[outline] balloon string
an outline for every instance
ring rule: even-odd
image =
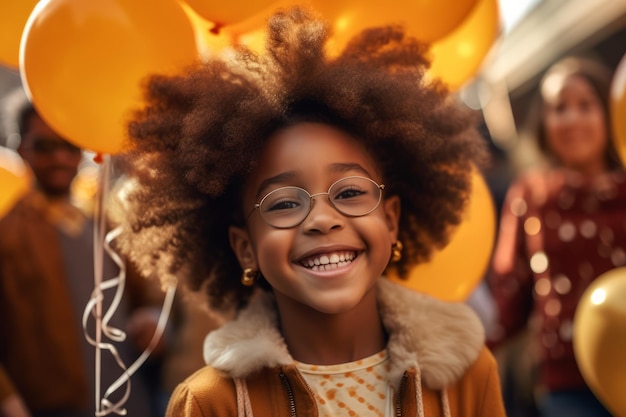
[[[126,332],[109,324],[122,300],[126,278],[126,269],[125,264],[117,252],[112,248],[111,244],[121,233],[122,228],[116,228],[105,235],[106,221],[104,206],[109,188],[110,170],[110,163],[109,158],[105,156],[103,160],[98,190],[95,203],[94,242],[94,289],[83,313],[82,322],[85,338],[95,349],[95,384],[96,416],[105,416],[112,413],[120,415],[127,415],[127,410],[123,407],[130,395],[131,389],[131,383],[130,378],[145,361],[153,351],[164,332],[172,306],[177,285],[168,286],[155,332],[149,345],[134,363],[129,368],[125,365],[115,345],[102,340],[103,335],[115,342],[123,342],[126,338]],[[101,362],[103,349],[111,354],[122,371],[122,375],[110,386],[101,398]],[[103,282],[104,250],[119,267],[118,275]],[[104,299],[104,290],[115,289],[114,297],[106,313],[102,315],[102,303]],[[125,385],[125,393],[117,403],[108,398],[123,385]],[[89,317],[95,318],[95,337],[89,336],[88,327]]]
[[[172,306],[176,290],[176,285],[170,285],[167,289],[161,312],[159,318],[157,326],[149,345],[133,364],[128,369],[121,377],[112,384],[106,392],[105,396],[111,395],[114,392],[136,372],[139,368],[147,359],[158,343],[165,329]]]
[[[83,315],[83,328],[87,339],[95,348],[95,395],[96,413],[100,410],[101,404],[101,361],[103,345],[102,340],[102,312],[103,290],[102,284],[103,266],[103,249],[101,236],[103,236],[106,225],[104,213],[104,203],[109,184],[110,168],[109,158],[98,153],[99,161],[102,165],[95,202],[94,241],[94,289],[91,299],[96,303],[88,302],[87,306]],[[95,340],[89,337],[87,330],[87,317],[95,306]]]

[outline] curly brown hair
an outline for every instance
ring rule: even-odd
[[[404,245],[402,261],[392,265],[402,277],[412,265],[428,259],[434,249],[443,247],[447,243],[451,227],[458,224],[470,190],[472,170],[486,160],[486,145],[475,128],[476,114],[452,100],[443,82],[424,77],[428,67],[427,46],[405,35],[403,28],[396,26],[367,29],[354,39],[338,57],[330,58],[325,53],[325,44],[329,37],[328,25],[307,9],[295,8],[278,12],[269,20],[266,53],[257,55],[244,47],[236,47],[231,53],[193,66],[177,76],[152,76],[146,88],[146,107],[136,113],[129,127],[133,150],[125,156],[131,181],[124,198],[126,212],[119,218],[125,229],[120,239],[122,249],[146,272],[156,273],[163,279],[178,279],[191,289],[204,291],[212,308],[218,310],[243,307],[254,290],[240,284],[241,268],[229,244],[228,227],[244,223],[240,201],[241,188],[270,136],[278,129],[304,121],[322,122],[343,129],[361,141],[381,167],[387,195],[398,195],[401,199],[400,239]]]

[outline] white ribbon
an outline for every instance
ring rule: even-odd
[[[106,219],[103,208],[103,203],[106,199],[106,194],[109,188],[110,166],[109,157],[104,155],[95,207],[94,240],[94,289],[83,313],[82,322],[84,334],[88,342],[95,347],[95,395],[96,405],[95,416],[104,416],[114,413],[120,415],[126,415],[127,411],[124,406],[130,396],[131,390],[131,377],[147,359],[153,351],[164,332],[172,306],[176,290],[176,285],[170,285],[167,289],[155,332],[149,345],[137,359],[128,368],[124,363],[114,343],[103,342],[103,335],[108,339],[114,342],[123,342],[126,338],[126,334],[123,330],[113,327],[110,322],[122,300],[126,278],[126,267],[124,261],[115,250],[111,247],[111,243],[120,235],[121,231],[119,227],[109,232],[103,237],[106,227]],[[103,350],[109,351],[122,371],[120,377],[109,386],[101,397],[101,359]],[[111,279],[103,280],[104,250],[119,267],[119,274]],[[113,299],[107,311],[102,315],[102,306],[104,298],[104,290],[114,289],[115,293]],[[125,391],[121,399],[116,402],[110,400],[110,396],[124,385]],[[87,325],[91,315],[95,320],[95,337],[89,335]]]

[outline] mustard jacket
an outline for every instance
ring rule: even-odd
[[[391,378],[394,385],[395,400],[398,416],[425,416],[492,417],[505,416],[496,364],[491,354],[484,346],[484,333],[481,323],[470,308],[461,303],[446,303],[401,287],[381,277],[379,281],[379,304],[381,316],[389,336],[388,348],[392,365]],[[276,314],[271,294],[259,294],[236,320],[209,334],[205,342],[205,359],[208,365],[191,376],[178,386],[171,397],[167,413],[167,417],[266,417],[318,417],[315,399],[295,366],[285,344],[276,327]]]

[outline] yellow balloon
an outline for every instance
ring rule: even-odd
[[[479,0],[459,0],[452,2],[438,2],[430,0],[389,0],[385,2],[377,0],[364,0],[357,2],[349,0],[306,0],[298,2],[294,0],[280,0],[251,18],[225,29],[236,35],[243,35],[265,29],[265,21],[278,9],[285,8],[297,4],[301,4],[311,7],[329,21],[332,27],[332,36],[329,40],[329,54],[334,55],[339,54],[350,40],[357,34],[366,28],[391,24],[400,24],[405,26],[407,34],[428,43],[441,38],[450,33],[468,17]]]
[[[20,156],[15,152],[0,146],[0,191],[0,218],[4,216],[13,206],[28,190],[31,186],[32,180],[32,176],[27,166],[22,160]]]
[[[612,79],[610,100],[611,112],[611,124],[612,126],[615,146],[623,164],[626,165],[626,55],[624,55],[617,67]]]
[[[17,69],[19,65],[19,54],[20,42],[24,28],[30,14],[37,4],[38,0],[4,0],[0,5],[0,26],[2,33],[0,37],[0,63],[10,68]]]
[[[406,279],[401,279],[394,274],[390,274],[389,279],[414,290],[425,293],[446,301],[465,301],[481,281],[487,269],[490,260],[496,233],[496,216],[495,207],[491,193],[481,174],[475,170],[472,175],[472,192],[464,215],[464,219],[454,232],[450,242],[445,248],[435,253],[433,257],[429,262],[420,264],[413,268]]]
[[[256,14],[274,2],[276,0],[260,0],[230,1],[202,0],[186,0],[186,3],[199,15],[209,21],[213,22],[219,27],[233,24],[244,20]]]
[[[427,74],[432,78],[439,78],[445,82],[452,91],[456,91],[475,75],[499,34],[499,12],[497,0],[479,0],[476,6],[464,22],[448,35],[432,44],[431,51],[432,65]]]
[[[608,271],[596,278],[585,291],[577,307],[574,318],[573,333],[573,344],[575,356],[582,375],[589,386],[596,395],[616,417],[626,417],[626,362],[623,357],[626,350],[626,266]]]
[[[126,124],[132,110],[140,107],[142,103],[141,85],[147,76],[154,73],[174,73],[199,58],[191,23],[178,3],[173,0],[151,0],[149,4],[141,0],[42,0],[28,19],[21,46],[20,71],[25,88],[44,119],[58,132],[76,145],[100,153],[114,154],[123,151],[126,139]]]

